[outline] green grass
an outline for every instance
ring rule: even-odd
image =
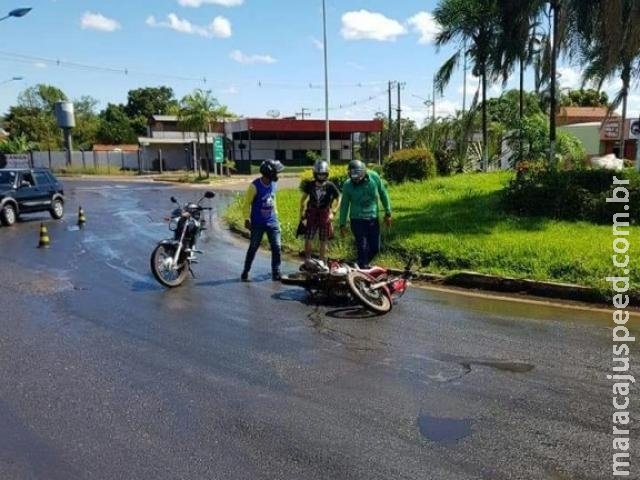
[[[622,274],[612,264],[612,225],[597,225],[584,222],[561,221],[544,218],[520,217],[504,213],[499,204],[501,191],[513,175],[508,172],[475,173],[446,177],[440,177],[424,182],[393,185],[389,189],[394,215],[394,222],[391,229],[383,232],[383,251],[378,259],[380,263],[400,267],[409,254],[420,258],[418,269],[423,272],[449,274],[464,270],[518,278],[572,283],[596,288],[602,292],[610,291],[611,286],[604,278]],[[278,206],[283,229],[283,244],[286,250],[296,252],[302,250],[302,240],[295,238],[299,207],[300,193],[295,188],[278,192]],[[330,256],[353,258],[352,237],[332,241]],[[227,220],[236,227],[243,224],[238,204],[234,204],[227,213]],[[631,266],[630,280],[632,285],[638,285],[639,277],[638,269]],[[632,225],[629,239],[634,249],[632,238],[640,238],[640,227]]]
[[[133,176],[138,174],[137,170],[123,170],[115,166],[101,165],[93,166],[69,165],[64,167],[56,167],[52,168],[52,171],[57,174],[66,175],[104,175]]]

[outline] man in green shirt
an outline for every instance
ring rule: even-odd
[[[379,200],[385,212],[384,221],[386,226],[391,226],[391,207],[389,197],[380,177],[375,171],[366,169],[364,163],[358,160],[352,160],[348,166],[349,179],[344,183],[340,207],[339,223],[342,236],[346,235],[347,231],[346,223],[348,218],[355,240],[357,255],[357,263],[360,268],[367,268],[380,249]]]

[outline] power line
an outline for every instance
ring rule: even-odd
[[[86,71],[92,71],[116,74],[149,76],[189,81],[199,81],[206,83],[206,77],[191,77],[161,73],[154,73],[141,71],[124,67],[114,67],[94,65],[56,59],[26,55],[0,51],[0,57],[6,57],[11,60],[23,63],[38,63],[50,65],[58,67]]]

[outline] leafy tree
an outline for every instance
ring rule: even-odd
[[[34,149],[34,145],[28,141],[27,137],[23,134],[22,135],[12,136],[1,141],[0,142],[0,152],[6,154],[12,154],[25,153],[29,151]]]
[[[609,103],[607,92],[600,92],[594,89],[579,89],[577,90],[571,90],[567,93],[561,93],[559,103],[562,106],[593,107],[608,107]]]
[[[5,125],[11,135],[24,136],[26,140],[41,150],[58,149],[62,147],[63,139],[55,118],[54,110],[56,101],[66,101],[67,97],[61,90],[56,87],[43,84],[38,84],[27,89],[18,96],[18,104],[9,108],[9,111],[5,118]]]
[[[72,131],[73,141],[75,147],[84,150],[90,150],[95,142],[100,125],[100,118],[96,112],[97,100],[89,96],[84,96],[79,99],[74,101],[74,111],[76,123],[76,127]]]
[[[178,108],[178,102],[174,97],[174,91],[169,87],[164,86],[160,87],[148,87],[131,90],[128,92],[127,103],[124,107],[124,112],[131,121],[131,125],[134,131],[139,135],[145,135],[147,130],[148,120],[153,115],[166,115],[175,113]]]
[[[105,110],[102,111],[99,116],[99,124],[97,132],[97,138],[98,142],[108,144],[137,143],[137,136],[125,112],[124,106],[109,103]]]
[[[174,91],[169,87],[163,86],[161,87],[148,87],[130,90],[127,96],[127,103],[124,108],[125,112],[129,118],[134,118],[140,116],[147,118],[147,119],[153,115],[168,115],[178,107],[178,102],[174,97]]]
[[[519,90],[512,89],[503,93],[499,98],[492,98],[487,101],[488,116],[491,122],[499,122],[504,124],[506,128],[511,129],[519,128],[520,118],[537,114],[542,113],[539,100],[535,92],[525,92],[522,96]],[[522,106],[522,115],[520,112],[520,97],[524,100]]]

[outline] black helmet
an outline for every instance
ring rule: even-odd
[[[363,162],[359,160],[351,160],[348,165],[348,173],[350,178],[353,182],[357,183],[363,180],[366,172],[366,168]]]
[[[315,180],[320,181],[326,181],[329,176],[329,165],[327,161],[323,160],[319,160],[314,163],[313,170],[313,176]]]
[[[277,160],[267,159],[262,162],[260,166],[260,173],[264,176],[268,178],[272,181],[278,181],[278,173],[284,170],[284,166],[281,162]]]

